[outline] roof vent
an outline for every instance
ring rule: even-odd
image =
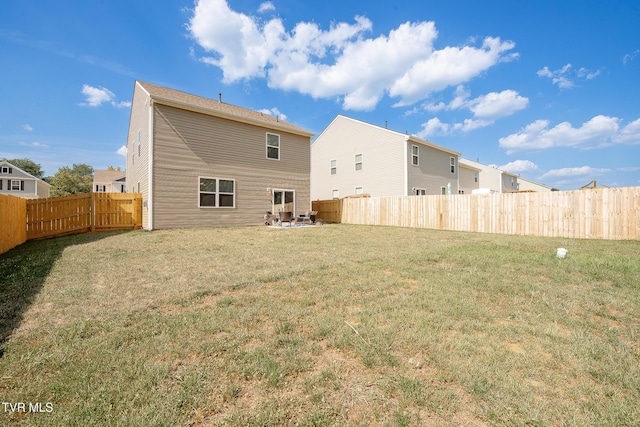
[[[222,93],[217,94],[219,95],[219,97],[218,102],[221,103],[222,101]]]

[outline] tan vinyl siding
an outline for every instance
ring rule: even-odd
[[[296,213],[302,213],[310,208],[310,137],[294,134],[167,106],[156,104],[154,108],[154,137],[153,229],[207,226],[234,226],[262,224],[264,212],[271,210],[271,196],[266,188],[294,190],[296,198]],[[235,208],[199,208],[199,177],[231,179],[235,180]],[[280,134],[280,161],[266,158],[266,132]]]
[[[406,136],[399,133],[342,116],[337,116],[334,120],[316,140],[311,147],[312,167],[311,174],[312,200],[331,199],[333,190],[338,190],[340,198],[354,195],[357,187],[362,187],[362,192],[374,196],[396,195],[404,193],[404,172],[402,148]],[[355,171],[355,157],[362,153],[362,170]],[[336,174],[331,176],[331,160],[336,160]]]
[[[451,185],[451,194],[458,194],[458,165],[457,156],[445,151],[426,145],[417,143],[411,140],[406,143],[406,159],[408,166],[408,195],[413,195],[412,188],[419,188],[426,189],[426,194],[436,195],[441,193],[441,188]],[[415,167],[412,163],[412,146],[417,144],[419,151],[419,165]],[[450,173],[450,159],[452,156],[455,160],[455,173]]]
[[[458,172],[459,180],[459,191],[463,190],[465,194],[472,194],[472,191],[479,188],[479,175],[480,171],[467,167],[463,166],[462,163],[458,163],[460,167]]]
[[[143,228],[149,228],[149,189],[148,185],[149,169],[149,143],[150,139],[149,130],[149,97],[141,87],[136,82],[134,92],[127,143],[126,183],[128,192],[138,192],[137,182],[140,182],[140,193],[142,193],[143,205],[142,213],[143,215]],[[141,143],[139,155],[138,151],[138,134],[139,130]],[[132,145],[134,151],[132,156]]]

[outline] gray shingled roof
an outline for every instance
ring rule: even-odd
[[[194,108],[215,115],[246,122],[250,122],[268,127],[311,137],[313,133],[294,125],[267,114],[211,99],[168,88],[140,81],[136,82],[157,102]]]

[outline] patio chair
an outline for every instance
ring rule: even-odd
[[[283,226],[284,222],[288,222],[289,223],[289,227],[291,226],[293,221],[294,221],[292,217],[292,212],[288,211],[282,211],[279,213],[280,225]]]
[[[278,216],[273,214],[269,211],[268,210],[264,216],[264,224],[267,226],[272,226],[277,224],[279,220]]]

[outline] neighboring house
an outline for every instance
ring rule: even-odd
[[[135,81],[128,135],[126,177],[127,191],[141,193],[143,200],[143,228],[158,229],[207,226],[234,226],[262,224],[265,212],[292,211],[296,216],[310,209],[310,152],[311,132],[266,114],[206,98],[147,83]]]
[[[95,170],[93,178],[93,192],[108,192],[112,193],[115,192],[122,193],[126,192],[126,172],[113,170]]]
[[[480,189],[480,175],[481,169],[475,167],[467,164],[459,160],[459,185],[458,194],[472,194],[474,190]]]
[[[313,200],[322,199],[341,198],[361,194],[368,194],[372,196],[437,194],[458,194],[458,152],[444,148],[416,137],[340,115],[338,115],[317,138],[311,146],[311,196]]]
[[[517,191],[519,190],[518,183],[518,176],[514,174],[504,171],[493,166],[486,165],[466,159],[460,158],[459,160],[460,164],[465,166],[479,169],[479,190],[487,190],[490,192],[496,192],[501,193]]]
[[[548,186],[544,184],[532,181],[519,176],[518,178],[519,190],[522,191],[534,191],[538,192],[553,191],[559,191],[558,189]]]
[[[28,173],[6,161],[0,161],[0,194],[5,194],[30,199],[50,197],[50,184]]]

